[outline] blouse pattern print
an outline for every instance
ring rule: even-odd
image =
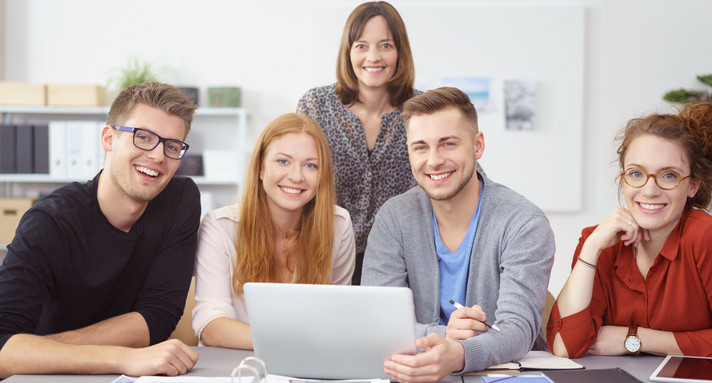
[[[381,120],[381,128],[374,147],[370,154],[367,149],[362,125],[358,117],[346,108],[335,93],[335,83],[328,86],[313,88],[302,97],[297,106],[297,113],[306,114],[315,119],[324,131],[330,146],[334,170],[337,204],[347,209],[351,215],[356,239],[356,253],[365,252],[366,241],[378,209],[387,199],[404,192],[416,185],[412,175],[407,151],[405,126],[400,117],[401,113],[400,108],[384,115]],[[416,90],[414,95],[422,93]]]

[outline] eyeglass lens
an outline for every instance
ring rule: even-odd
[[[143,129],[136,129],[134,132],[134,144],[138,147],[144,150],[153,150],[161,141],[160,137],[154,133]],[[170,139],[164,139],[164,154],[169,157],[175,159],[181,159],[185,152],[185,144],[181,141]]]
[[[638,168],[633,168],[626,171],[624,175],[626,183],[633,187],[639,188],[645,185],[650,177],[654,178],[656,184],[663,189],[673,189],[679,185],[681,181],[680,175],[676,172],[672,170],[662,170],[655,174],[649,174]]]

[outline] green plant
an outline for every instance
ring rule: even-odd
[[[688,90],[681,88],[678,90],[673,90],[666,93],[663,97],[664,100],[675,103],[684,103],[700,101],[712,102],[712,94],[706,91],[692,90]],[[704,84],[712,87],[712,74],[705,75],[698,75],[697,79]]]
[[[119,85],[119,89],[122,90],[129,86],[151,81],[158,81],[153,71],[152,64],[147,61],[141,61],[137,58],[133,57],[128,59],[126,66],[120,69],[116,81]]]

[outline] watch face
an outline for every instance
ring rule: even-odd
[[[641,344],[640,339],[636,336],[628,336],[625,340],[625,344],[624,342],[625,347],[628,352],[637,352],[640,350]]]

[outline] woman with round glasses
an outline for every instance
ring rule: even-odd
[[[618,207],[598,225],[584,229],[573,259],[572,271],[552,311],[547,328],[548,346],[555,354],[575,358],[588,353],[603,355],[637,355],[641,352],[660,355],[676,354],[712,356],[712,217],[702,209],[710,208],[712,197],[712,103],[690,104],[677,115],[657,114],[631,120],[623,130],[621,143],[617,151],[621,168],[620,186],[627,208]]]
[[[259,137],[251,156],[242,193],[242,203],[217,209],[207,213],[200,226],[195,268],[196,287],[192,326],[201,344],[233,348],[253,349],[242,287],[247,282],[309,283],[316,284],[350,284],[354,268],[355,244],[349,212],[335,205],[332,169],[328,143],[320,128],[311,117],[290,113],[277,118],[266,127]]]

